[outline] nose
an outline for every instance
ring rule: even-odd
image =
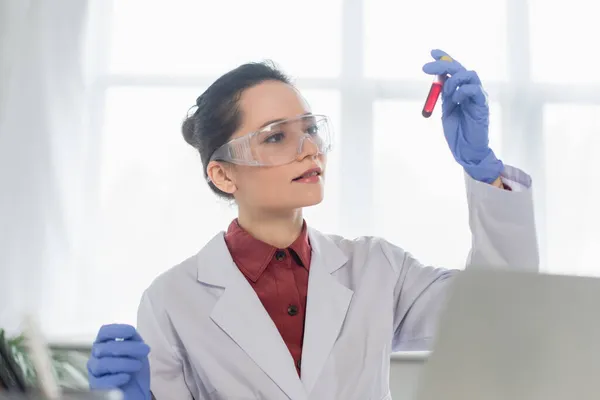
[[[299,146],[298,159],[301,160],[307,157],[314,157],[319,154],[319,149],[317,145],[312,138],[305,134],[301,139]]]

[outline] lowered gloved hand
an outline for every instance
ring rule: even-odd
[[[99,389],[104,390],[119,388],[123,393],[125,400],[151,400],[150,387],[150,371],[148,357],[150,349],[133,326],[127,325],[113,324],[102,326],[92,347],[91,356],[87,364],[88,374],[91,389]]]
[[[504,169],[503,164],[489,147],[489,110],[487,96],[476,73],[465,69],[460,63],[454,60],[450,61],[440,60],[444,56],[450,57],[442,50],[432,50],[431,55],[437,61],[429,62],[423,66],[423,72],[432,75],[450,75],[443,85],[442,98],[442,123],[445,137],[455,159],[473,179],[491,184],[500,176]]]

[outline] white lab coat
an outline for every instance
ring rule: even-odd
[[[390,399],[389,384],[390,353],[399,350],[428,348],[435,331],[435,325],[448,285],[456,271],[424,266],[404,250],[380,238],[364,237],[353,240],[323,234],[309,227],[309,235],[312,251],[300,380],[291,356],[277,329],[252,288],[233,262],[224,240],[224,232],[219,233],[197,254],[158,277],[143,294],[138,315],[138,330],[151,348],[150,358],[152,391],[158,400],[211,399],[373,400]],[[486,268],[506,267],[533,270],[539,268],[530,176],[508,165],[503,178],[515,191],[505,191],[466,177],[470,225],[474,237],[467,266]]]

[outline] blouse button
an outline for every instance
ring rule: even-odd
[[[275,254],[275,257],[277,261],[281,261],[285,259],[285,251],[281,250],[277,250]]]
[[[290,316],[294,316],[298,314],[298,307],[295,305],[290,305],[287,310],[287,311]]]

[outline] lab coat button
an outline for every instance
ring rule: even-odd
[[[294,316],[298,314],[298,307],[295,305],[290,305],[287,310],[289,315],[292,316]]]
[[[275,256],[276,260],[281,261],[285,258],[285,251],[281,250],[277,250],[275,254]]]
[[[296,365],[297,369],[299,369],[300,371],[301,367],[301,360],[299,360],[301,359],[297,360]]]

